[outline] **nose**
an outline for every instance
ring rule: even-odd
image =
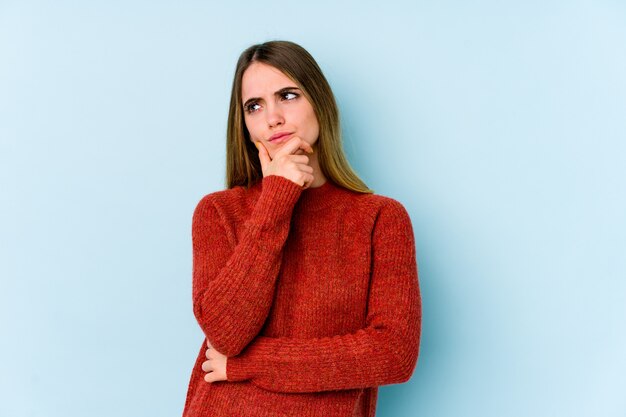
[[[282,112],[279,107],[275,104],[271,104],[267,106],[266,117],[268,125],[272,127],[279,125],[284,124],[284,117]]]

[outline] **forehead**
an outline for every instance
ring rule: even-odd
[[[290,86],[297,86],[294,82],[282,72],[273,66],[258,62],[254,62],[246,69],[242,77],[242,98],[244,102],[251,97],[261,97],[273,95],[279,89]]]

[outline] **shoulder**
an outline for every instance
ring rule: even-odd
[[[390,236],[407,233],[412,235],[413,231],[412,223],[408,212],[403,203],[397,199],[384,195],[373,193],[362,193],[349,190],[343,189],[343,195],[344,201],[341,205],[344,209],[340,211],[340,216],[342,216],[342,220],[347,228],[355,228],[375,238],[382,235]]]
[[[388,196],[372,193],[374,194],[362,194],[354,197],[355,205],[361,213],[359,217],[366,220],[366,230],[368,230],[372,237],[374,245],[392,245],[396,243],[403,247],[412,244],[414,237],[413,238],[414,230],[410,216],[406,208],[403,203],[396,199]]]
[[[408,212],[404,205],[398,200],[388,196],[374,193],[360,193],[350,192],[355,207],[358,207],[376,219],[382,217],[398,217],[407,218],[409,217]]]
[[[407,248],[414,250],[415,245],[414,228],[409,213],[404,204],[394,198],[375,194],[370,196],[370,203],[373,207],[372,214],[374,218],[371,231],[373,245],[388,248],[395,248],[399,250],[404,250]]]
[[[194,220],[203,217],[211,216],[228,217],[228,213],[240,211],[245,211],[248,204],[248,199],[250,191],[241,186],[237,186],[232,188],[212,192],[207,194],[200,198],[194,210],[193,216]]]

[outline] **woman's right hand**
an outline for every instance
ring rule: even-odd
[[[297,136],[294,136],[286,142],[278,150],[272,159],[264,145],[260,142],[254,142],[259,150],[259,158],[262,166],[263,178],[272,175],[276,175],[284,177],[301,186],[305,189],[309,187],[314,180],[313,169],[308,163],[310,158],[307,155],[299,154],[300,150],[313,154],[312,146]]]

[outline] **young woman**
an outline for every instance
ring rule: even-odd
[[[372,193],[351,168],[342,149],[338,110],[331,88],[311,55],[299,45],[285,41],[273,41],[248,47],[239,58],[234,76],[227,130],[227,189],[205,195],[194,210],[192,222],[193,262],[193,312],[205,336],[191,375],[183,416],[237,416],[375,416],[378,386],[409,381],[418,359],[421,325],[421,302],[412,225],[404,205],[391,198]]]

